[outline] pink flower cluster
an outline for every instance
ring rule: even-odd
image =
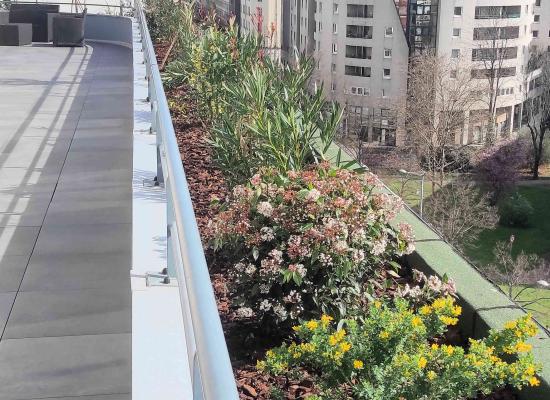
[[[324,164],[313,168],[298,172],[290,172],[285,177],[269,169],[253,176],[249,184],[236,187],[217,216],[209,226],[208,237],[216,250],[223,251],[225,256],[236,264],[253,264],[257,267],[251,275],[241,268],[233,268],[231,278],[234,301],[237,306],[251,308],[256,316],[271,314],[278,321],[282,315],[293,320],[308,310],[307,305],[331,301],[331,290],[328,286],[335,276],[346,277],[361,283],[369,276],[369,272],[386,266],[388,261],[414,250],[412,229],[406,223],[394,228],[389,224],[402,207],[400,198],[381,192],[376,177],[370,173],[358,174],[348,170],[334,169]],[[275,306],[278,311],[273,315]]]

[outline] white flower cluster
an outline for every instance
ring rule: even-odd
[[[253,310],[251,308],[247,307],[242,307],[238,309],[237,309],[236,313],[239,318],[251,318],[254,314]]]
[[[273,212],[273,206],[268,202],[264,201],[257,204],[257,212],[266,217],[271,217],[271,216]]]
[[[272,228],[268,227],[263,227],[260,229],[260,233],[262,241],[267,242],[269,242],[275,239],[275,234]]]

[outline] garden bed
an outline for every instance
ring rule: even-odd
[[[371,364],[383,366],[386,375],[396,371],[392,363],[400,363],[423,382],[407,381],[407,398],[416,399],[434,390],[440,395],[449,378],[437,376],[436,370],[457,378],[462,371],[449,372],[465,363],[469,366],[466,392],[456,383],[454,393],[476,393],[482,386],[485,393],[505,382],[538,384],[535,365],[503,362],[500,358],[482,360],[468,351],[480,351],[493,342],[497,352],[519,353],[531,348],[521,341],[532,335],[532,328],[525,318],[488,338],[489,342],[475,341],[465,344],[454,327],[462,310],[451,296],[451,284],[438,278],[418,280],[402,257],[413,250],[409,224],[390,224],[399,209],[395,198],[377,190],[377,180],[367,174],[358,174],[322,163],[314,168],[308,165],[317,158],[312,149],[329,149],[337,122],[337,108],[320,118],[321,111],[326,109],[320,94],[308,95],[305,88],[313,67],[306,62],[298,80],[293,70],[263,65],[266,61],[253,38],[238,39],[233,33],[226,34],[211,27],[206,41],[195,47],[194,28],[188,29],[182,44],[188,43],[190,56],[168,74],[173,81],[167,95],[197,218],[205,246],[220,313],[241,397],[245,399],[304,398],[321,390],[325,393],[339,393],[346,398],[356,392],[355,383],[366,385],[364,390],[402,391],[400,383],[386,389],[378,377],[370,376]],[[387,348],[390,364],[382,359],[372,363],[366,347],[376,343],[374,351],[395,340],[411,345],[396,355],[393,345]],[[325,375],[325,365],[311,366],[329,356],[335,358],[337,380],[320,390],[319,375]],[[473,372],[487,373],[498,365],[520,368],[520,375],[516,376],[507,370],[489,386]],[[296,337],[306,353],[311,354],[330,343],[328,350],[309,360],[296,346],[273,348]],[[252,85],[256,79],[268,83],[269,113],[260,96],[251,95],[257,88]],[[232,63],[243,55],[253,61],[259,56],[260,68]],[[484,398],[503,399],[514,398],[510,391],[504,390]],[[231,143],[235,129],[243,129],[246,135]],[[192,87],[173,82],[185,74]],[[279,132],[264,129],[274,123],[285,125]],[[365,327],[372,338],[365,343],[365,337],[357,334]],[[211,206],[212,200],[225,201],[224,209]],[[199,109],[211,118],[205,124],[199,116]],[[211,79],[223,78],[223,83],[206,80],[209,73]],[[188,12],[183,21],[193,26]],[[337,326],[330,321],[348,320]],[[168,1],[166,10],[169,14],[173,5]],[[215,120],[216,130],[207,129]],[[253,131],[257,138],[246,138]],[[167,46],[158,46],[160,54]],[[281,96],[290,98],[280,103]]]

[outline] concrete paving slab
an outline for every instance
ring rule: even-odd
[[[105,335],[70,336],[62,337],[13,339],[0,340],[0,399],[5,400],[40,399],[60,397],[81,396],[130,392],[130,358],[131,334],[110,334]]]
[[[125,394],[117,394],[107,395],[89,396],[81,397],[83,396],[73,397],[57,397],[53,398],[51,397],[46,400],[131,400],[131,395],[132,394],[129,393]],[[38,399],[33,399],[36,400],[40,400]]]
[[[91,254],[107,252],[122,251],[129,248],[131,241],[131,224],[89,224],[91,225],[74,226],[44,225],[34,251],[35,256],[58,254]]]
[[[80,254],[64,254],[42,255],[31,259],[27,268],[20,290],[25,291],[72,290],[106,288],[117,288],[124,291],[130,284],[129,277],[131,254],[129,250],[118,250],[110,252],[104,251],[100,253],[88,254],[84,256]],[[16,269],[17,264],[11,268]],[[0,263],[0,272],[2,266]]]
[[[29,256],[5,256],[0,258],[0,293],[13,292],[17,292],[20,286],[29,260]]]
[[[27,193],[53,193],[59,177],[59,171],[43,171],[39,169],[15,168],[6,168],[0,168],[0,193]]]
[[[36,241],[40,228],[36,227],[14,227],[11,226],[7,227],[0,227],[0,257],[5,256],[16,256],[20,255],[25,256],[30,256]]]
[[[8,292],[6,293],[0,293],[0,331],[4,329],[5,326],[16,295],[16,292]]]
[[[44,219],[52,197],[51,192],[39,193],[26,193],[22,191],[16,192],[0,192],[0,227],[11,226],[41,226]]]
[[[11,167],[22,168],[29,168],[52,171],[60,171],[68,151],[71,142],[70,139],[50,138],[24,137],[14,138],[11,140],[5,141],[0,148],[0,166],[11,168]]]
[[[83,200],[78,202],[70,201],[53,201],[49,208],[45,219],[44,224],[49,226],[54,225],[73,225],[96,224],[123,223],[132,223],[132,207],[128,205],[127,199],[117,200],[113,200],[106,198],[103,200],[91,200],[93,201]]]
[[[129,288],[115,288],[105,289],[85,289],[62,291],[19,292],[3,336],[8,339],[17,338],[81,335],[90,335],[112,333],[131,333],[131,300],[129,296]],[[0,325],[2,321],[2,297],[0,297]]]

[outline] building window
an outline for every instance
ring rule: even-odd
[[[333,4],[333,12],[334,14],[338,14],[338,4]]]
[[[353,38],[372,39],[373,34],[372,33],[373,31],[372,26],[350,25],[346,25],[346,37]]]
[[[521,6],[477,6],[475,9],[475,19],[499,19],[516,18],[520,18],[521,14]]]
[[[337,24],[333,24],[333,34],[336,34],[337,32]]]
[[[384,58],[391,58],[392,56],[392,49],[389,49],[385,48],[384,51]]]
[[[502,68],[493,70],[489,69],[472,69],[471,74],[472,78],[479,79],[485,79],[491,76],[491,73],[501,78],[516,76],[516,67],[506,67]]]
[[[336,64],[332,63],[331,66],[331,72],[336,72]]]
[[[536,6],[540,6],[541,4],[541,0],[536,0],[535,5]]]
[[[534,22],[540,22],[540,15],[536,14],[538,15],[534,15]]]
[[[450,78],[455,79],[457,78],[457,70],[451,70],[450,73]]]
[[[385,30],[385,35],[386,37],[390,37],[393,36],[393,27],[386,27]]]
[[[517,58],[518,51],[518,47],[507,47],[505,48],[480,48],[472,50],[472,61],[481,61],[500,60],[504,60],[513,59]]]
[[[452,49],[451,54],[451,58],[459,58],[460,52],[460,50],[458,49]]]
[[[366,67],[354,66],[346,65],[345,68],[345,75],[353,76],[366,77],[370,77],[371,75],[371,69],[370,67]]]
[[[331,84],[331,91],[333,91],[333,93],[336,89],[336,84],[337,83],[333,82]]]
[[[391,77],[391,70],[388,68],[384,68],[383,71],[383,75],[384,79],[390,79]]]
[[[385,88],[384,90],[383,88],[381,92],[382,96],[382,98],[386,98],[387,97],[386,92]]]
[[[508,26],[504,27],[486,27],[474,28],[473,37],[474,40],[482,40],[505,39],[515,39],[519,37],[519,26]]]
[[[462,7],[454,7],[454,15],[457,16],[461,16],[462,14]]]
[[[349,58],[367,59],[371,59],[372,55],[372,48],[370,47],[358,46],[346,45],[346,57]]]
[[[461,29],[459,28],[453,28],[453,31],[452,36],[456,38],[460,37],[461,31]]]
[[[372,5],[364,5],[352,4],[348,4],[347,7],[347,16],[349,17],[362,18],[373,18],[373,10],[374,6]]]
[[[337,45],[338,44],[334,43],[332,45],[332,52],[333,54],[337,54],[338,48],[337,50]]]
[[[538,38],[539,31],[537,30],[533,30],[532,33],[533,38]]]

